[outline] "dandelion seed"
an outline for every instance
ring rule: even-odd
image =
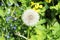
[[[33,10],[31,9],[27,10],[22,14],[22,19],[24,23],[28,26],[34,26],[36,23],[37,25],[37,23],[39,20],[39,14]]]

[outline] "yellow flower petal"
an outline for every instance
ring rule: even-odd
[[[36,10],[37,9],[39,8],[39,4],[38,2],[35,6]]]
[[[35,6],[33,9],[34,10],[36,10]]]
[[[39,7],[39,3],[35,4]]]
[[[42,8],[43,6],[44,5],[40,5],[39,8]]]
[[[36,12],[40,12],[39,8],[37,11],[36,9]]]
[[[36,3],[33,2],[31,2],[31,6],[32,6]]]

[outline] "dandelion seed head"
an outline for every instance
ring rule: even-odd
[[[39,20],[39,14],[33,10],[31,9],[24,11],[24,13],[22,15],[22,19],[24,23],[28,26],[34,26]]]

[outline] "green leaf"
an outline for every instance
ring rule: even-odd
[[[12,40],[14,40],[14,38],[9,39]]]
[[[0,40],[5,40],[5,38],[4,37],[0,37]]]
[[[4,11],[2,10],[0,10],[0,16],[4,17],[5,15]]]
[[[12,5],[14,2],[14,0],[9,0],[9,1]]]
[[[44,31],[46,30],[44,25],[37,25],[36,28],[37,28]]]
[[[46,21],[46,19],[40,19],[40,21],[38,23],[39,25],[45,23]]]
[[[60,40],[60,38],[56,39],[59,40]]]
[[[51,32],[54,34],[56,34],[57,31],[60,30],[60,26],[58,22],[57,22],[50,28],[55,31]]]

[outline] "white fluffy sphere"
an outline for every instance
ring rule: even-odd
[[[22,15],[22,19],[24,23],[28,26],[32,26],[36,25],[39,20],[39,14],[33,10],[31,9],[29,9],[25,11],[24,12]]]

